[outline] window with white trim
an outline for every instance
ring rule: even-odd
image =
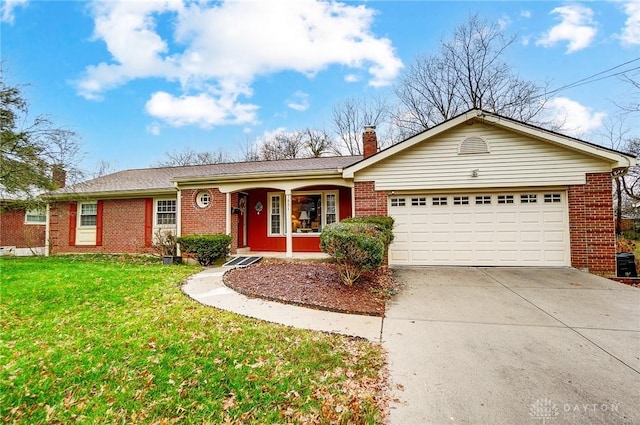
[[[415,198],[411,198],[411,205],[414,206],[426,206],[427,204],[427,198],[425,197],[419,197]]]
[[[268,207],[269,215],[269,235],[280,235],[284,234],[284,230],[282,225],[283,221],[282,218],[284,207],[283,208],[282,195],[280,194],[269,194],[269,203]]]
[[[537,203],[537,195],[535,194],[522,194],[520,197],[521,203],[524,204],[528,204]]]
[[[46,209],[30,209],[26,211],[25,218],[25,224],[46,224]]]
[[[394,207],[402,207],[406,206],[406,202],[405,198],[391,198],[391,206]]]
[[[497,203],[500,204],[513,204],[514,202],[514,196],[512,195],[498,195],[498,199]]]
[[[432,205],[437,206],[442,206],[447,205],[447,197],[433,197],[432,200]]]
[[[156,200],[156,225],[176,225],[176,200],[166,199],[168,200]]]
[[[201,208],[205,208],[209,206],[211,202],[212,198],[210,193],[207,191],[202,191],[204,192],[200,192],[197,194],[196,201],[197,205]]]
[[[561,194],[559,193],[553,193],[549,194],[544,194],[544,202],[547,203],[560,203],[561,201]]]
[[[80,203],[80,226],[96,226],[97,220],[97,203]]]
[[[453,200],[453,204],[456,205],[469,205],[469,197],[467,196],[454,196]]]
[[[339,203],[337,191],[323,191],[319,192],[292,192],[291,228],[293,233],[297,235],[314,234],[320,233],[325,225],[336,223],[339,219]]]
[[[491,204],[491,196],[489,195],[481,195],[475,197],[475,204],[478,205],[487,205]]]

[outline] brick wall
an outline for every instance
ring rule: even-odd
[[[45,236],[46,226],[43,224],[25,224],[25,209],[16,209],[0,213],[0,246],[14,246],[17,248],[32,248],[45,246]]]
[[[145,199],[117,199],[117,200],[103,200],[102,229],[102,246],[70,246],[70,207],[71,203],[67,202],[52,203],[50,209],[50,241],[52,254],[67,253],[149,253],[154,252],[153,248],[148,246],[149,238],[145,238],[145,228],[148,228],[145,218]]]
[[[571,263],[574,268],[586,269],[592,273],[607,275],[615,275],[615,225],[613,217],[613,202],[611,178],[610,173],[595,173],[586,175],[586,184],[570,186],[568,190],[571,254]]]
[[[355,216],[358,217],[374,215],[388,215],[387,204],[387,194],[383,191],[375,191],[375,183],[371,181],[365,182],[355,182],[354,190],[355,202]]]

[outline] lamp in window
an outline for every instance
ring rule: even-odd
[[[299,220],[302,221],[304,224],[304,228],[307,228],[309,223],[308,223],[310,218],[309,213],[308,211],[304,210],[300,213]]]

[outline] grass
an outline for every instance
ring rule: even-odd
[[[2,337],[0,352],[0,416],[5,423],[186,423],[259,424],[303,423],[373,424],[383,421],[380,406],[381,372],[384,361],[380,347],[362,340],[293,329],[245,318],[200,305],[182,294],[178,284],[200,268],[191,266],[162,266],[143,259],[92,256],[88,257],[0,258],[1,295],[0,318]]]

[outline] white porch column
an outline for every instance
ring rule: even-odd
[[[289,189],[285,189],[285,215],[284,224],[286,231],[286,257],[290,258],[293,257],[293,244],[291,220],[292,212],[292,204],[291,189],[287,188]]]
[[[225,230],[227,235],[231,235],[232,228],[231,227],[231,192],[227,192],[226,195],[226,230]]]

